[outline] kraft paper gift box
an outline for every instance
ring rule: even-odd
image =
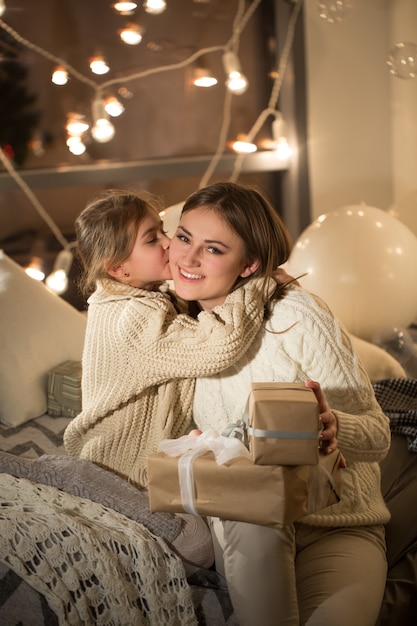
[[[249,395],[247,413],[245,420],[247,424],[248,444],[252,459],[256,464],[265,465],[316,465],[319,461],[319,437],[320,431],[319,406],[313,391],[300,383],[259,383],[251,383],[251,390]]]
[[[256,465],[247,455],[229,459],[224,463],[217,462],[213,451],[206,448],[200,456],[194,456],[192,449],[179,457],[160,452],[148,456],[148,491],[151,511],[184,512],[252,523],[279,528],[338,501],[337,486],[334,475],[339,472],[339,451],[323,459],[324,471],[321,466],[268,466]],[[187,437],[181,437],[178,441],[182,440],[186,443]],[[217,435],[218,439],[231,439]]]
[[[81,379],[82,369],[81,362],[68,360],[55,367],[49,372],[48,381],[48,396],[47,411],[49,415],[54,416],[76,417],[81,411]]]

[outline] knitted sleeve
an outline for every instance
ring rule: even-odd
[[[319,382],[326,395],[328,403],[338,419],[338,443],[348,462],[372,462],[382,460],[388,451],[390,440],[389,419],[384,414],[375,397],[374,390],[363,366],[354,350],[347,330],[336,320],[326,304],[318,297],[294,288],[293,293],[301,292],[305,294],[300,298],[291,296],[293,311],[299,322],[288,332],[283,334],[283,347],[288,357],[299,364],[299,378],[308,377]]]
[[[126,338],[133,357],[140,358],[146,366],[144,374],[146,378],[145,385],[156,384],[175,378],[195,377],[212,374],[226,369],[243,355],[261,327],[264,315],[264,304],[261,288],[262,280],[254,279],[228,295],[224,303],[210,312],[201,312],[196,320],[186,315],[169,316],[164,308],[160,307],[157,300],[149,301],[153,309],[148,312],[147,321],[140,320],[134,299],[125,309],[118,323],[120,333]]]

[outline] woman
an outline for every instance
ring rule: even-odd
[[[264,324],[242,358],[220,374],[197,380],[194,402],[194,419],[200,430],[213,429],[222,432],[227,425],[242,417],[251,381],[305,382],[314,389],[319,399],[321,415],[333,448],[338,444],[346,460],[341,501],[307,517],[282,531],[245,523],[211,519],[212,532],[217,549],[216,567],[225,574],[232,602],[241,626],[313,625],[318,626],[373,626],[377,618],[385,587],[386,569],[384,527],[390,515],[381,495],[379,465],[390,445],[389,422],[377,402],[369,378],[353,350],[347,333],[320,299],[295,285],[289,286],[283,294],[268,278],[272,269],[286,262],[290,252],[290,240],[284,225],[271,206],[258,191],[232,183],[217,183],[198,191],[187,199],[170,250],[170,264],[176,292],[182,299],[198,301],[200,309],[208,311],[221,304],[232,290],[255,277],[265,277],[264,292],[268,297]]]

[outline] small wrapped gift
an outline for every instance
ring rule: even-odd
[[[47,411],[49,415],[54,416],[76,417],[81,411],[81,375],[82,371],[81,362],[68,360],[62,363],[49,372],[48,381],[48,398]]]
[[[248,443],[252,460],[258,465],[316,465],[319,461],[319,437],[320,431],[319,406],[314,392],[300,383],[270,383],[252,383],[248,401],[248,409],[246,418],[247,424]]]
[[[267,466],[257,465],[250,459],[246,448],[238,439],[221,436],[211,430],[199,436],[187,436],[161,442],[161,448],[166,451],[153,454],[148,457],[148,486],[151,511],[186,512],[204,516],[213,516],[280,528],[336,501],[335,484],[332,474],[339,466],[336,458],[323,470],[320,466]],[[235,449],[230,448],[231,440]]]

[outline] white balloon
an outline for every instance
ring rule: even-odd
[[[164,229],[169,237],[172,238],[175,232],[180,219],[182,209],[184,205],[184,202],[180,202],[167,208],[160,212],[160,216],[164,224]]]
[[[298,238],[285,269],[295,277],[307,272],[307,276],[299,281],[303,286],[325,300],[339,320],[343,322],[351,333],[370,342],[377,332],[396,327],[407,327],[417,318],[417,238],[407,226],[385,211],[371,206],[354,205],[338,209],[317,218]]]
[[[417,191],[415,191],[404,197],[397,203],[393,207],[389,209],[388,213],[389,213],[398,219],[410,229],[417,237]]]

